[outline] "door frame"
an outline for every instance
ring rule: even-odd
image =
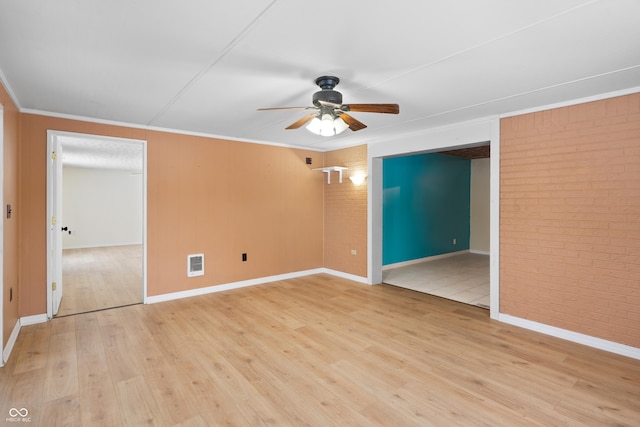
[[[64,131],[47,130],[47,233],[47,320],[53,319],[53,293],[51,284],[55,275],[53,261],[51,255],[54,243],[53,232],[51,225],[51,219],[53,215],[53,201],[56,196],[62,189],[53,185],[54,181],[53,176],[54,171],[51,166],[50,157],[52,149],[58,142],[58,138],[65,136],[98,140],[108,140],[131,143],[141,144],[143,151],[143,163],[142,168],[143,188],[142,204],[143,202],[142,217],[142,247],[143,245],[142,269],[143,304],[147,304],[147,188],[147,141],[135,139],[115,137],[93,134],[88,134]],[[59,231],[56,226],[55,231]]]
[[[500,312],[499,248],[499,200],[500,124],[498,115],[480,119],[432,129],[399,137],[391,144],[383,142],[368,144],[369,177],[368,182],[368,252],[368,283],[372,285],[382,283],[382,250],[383,158],[468,147],[489,142],[491,147],[490,168],[490,308],[490,318],[498,319]]]

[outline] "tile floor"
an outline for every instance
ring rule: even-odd
[[[488,309],[490,305],[489,264],[490,257],[486,255],[466,253],[383,271],[383,282],[392,285],[422,292],[469,304],[480,306]]]

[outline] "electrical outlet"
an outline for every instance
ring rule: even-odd
[[[351,255],[357,255],[357,250],[353,249],[351,251]]]
[[[247,261],[247,253],[243,253],[242,256],[242,260],[243,262]]]
[[[456,245],[457,243],[457,239],[455,238],[453,238],[453,244]]]
[[[306,163],[307,165],[311,165],[312,163],[312,158],[310,157],[306,157]]]

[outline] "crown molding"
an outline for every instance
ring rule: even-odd
[[[205,133],[158,127],[110,120],[93,118],[89,117],[31,109],[20,109],[21,113],[66,119],[108,125],[124,127],[177,134],[233,141],[272,146],[321,152],[328,151],[312,147],[298,146],[266,141],[238,138],[229,136]]]
[[[532,113],[582,104],[590,102],[599,101],[616,97],[628,95],[640,92],[640,86],[635,86],[637,87],[628,88],[616,91],[608,92],[586,97],[544,105],[522,110],[520,110],[502,114],[498,117],[503,118],[512,117]]]

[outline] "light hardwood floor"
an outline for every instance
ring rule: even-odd
[[[567,426],[640,425],[640,362],[490,320],[487,310],[389,285],[368,286],[327,275],[318,275],[151,305],[137,305],[55,319],[47,323],[23,327],[8,364],[0,370],[1,421],[12,408],[27,408],[33,425],[110,426],[131,425],[188,426],[450,426]]]
[[[490,308],[490,256],[473,253],[463,253],[390,269],[383,271],[383,282],[389,284],[450,299],[456,301],[479,306],[485,308]]]
[[[57,317],[138,303],[143,302],[142,265],[142,245],[124,245],[119,246],[78,249],[67,249],[63,251],[63,295]]]

